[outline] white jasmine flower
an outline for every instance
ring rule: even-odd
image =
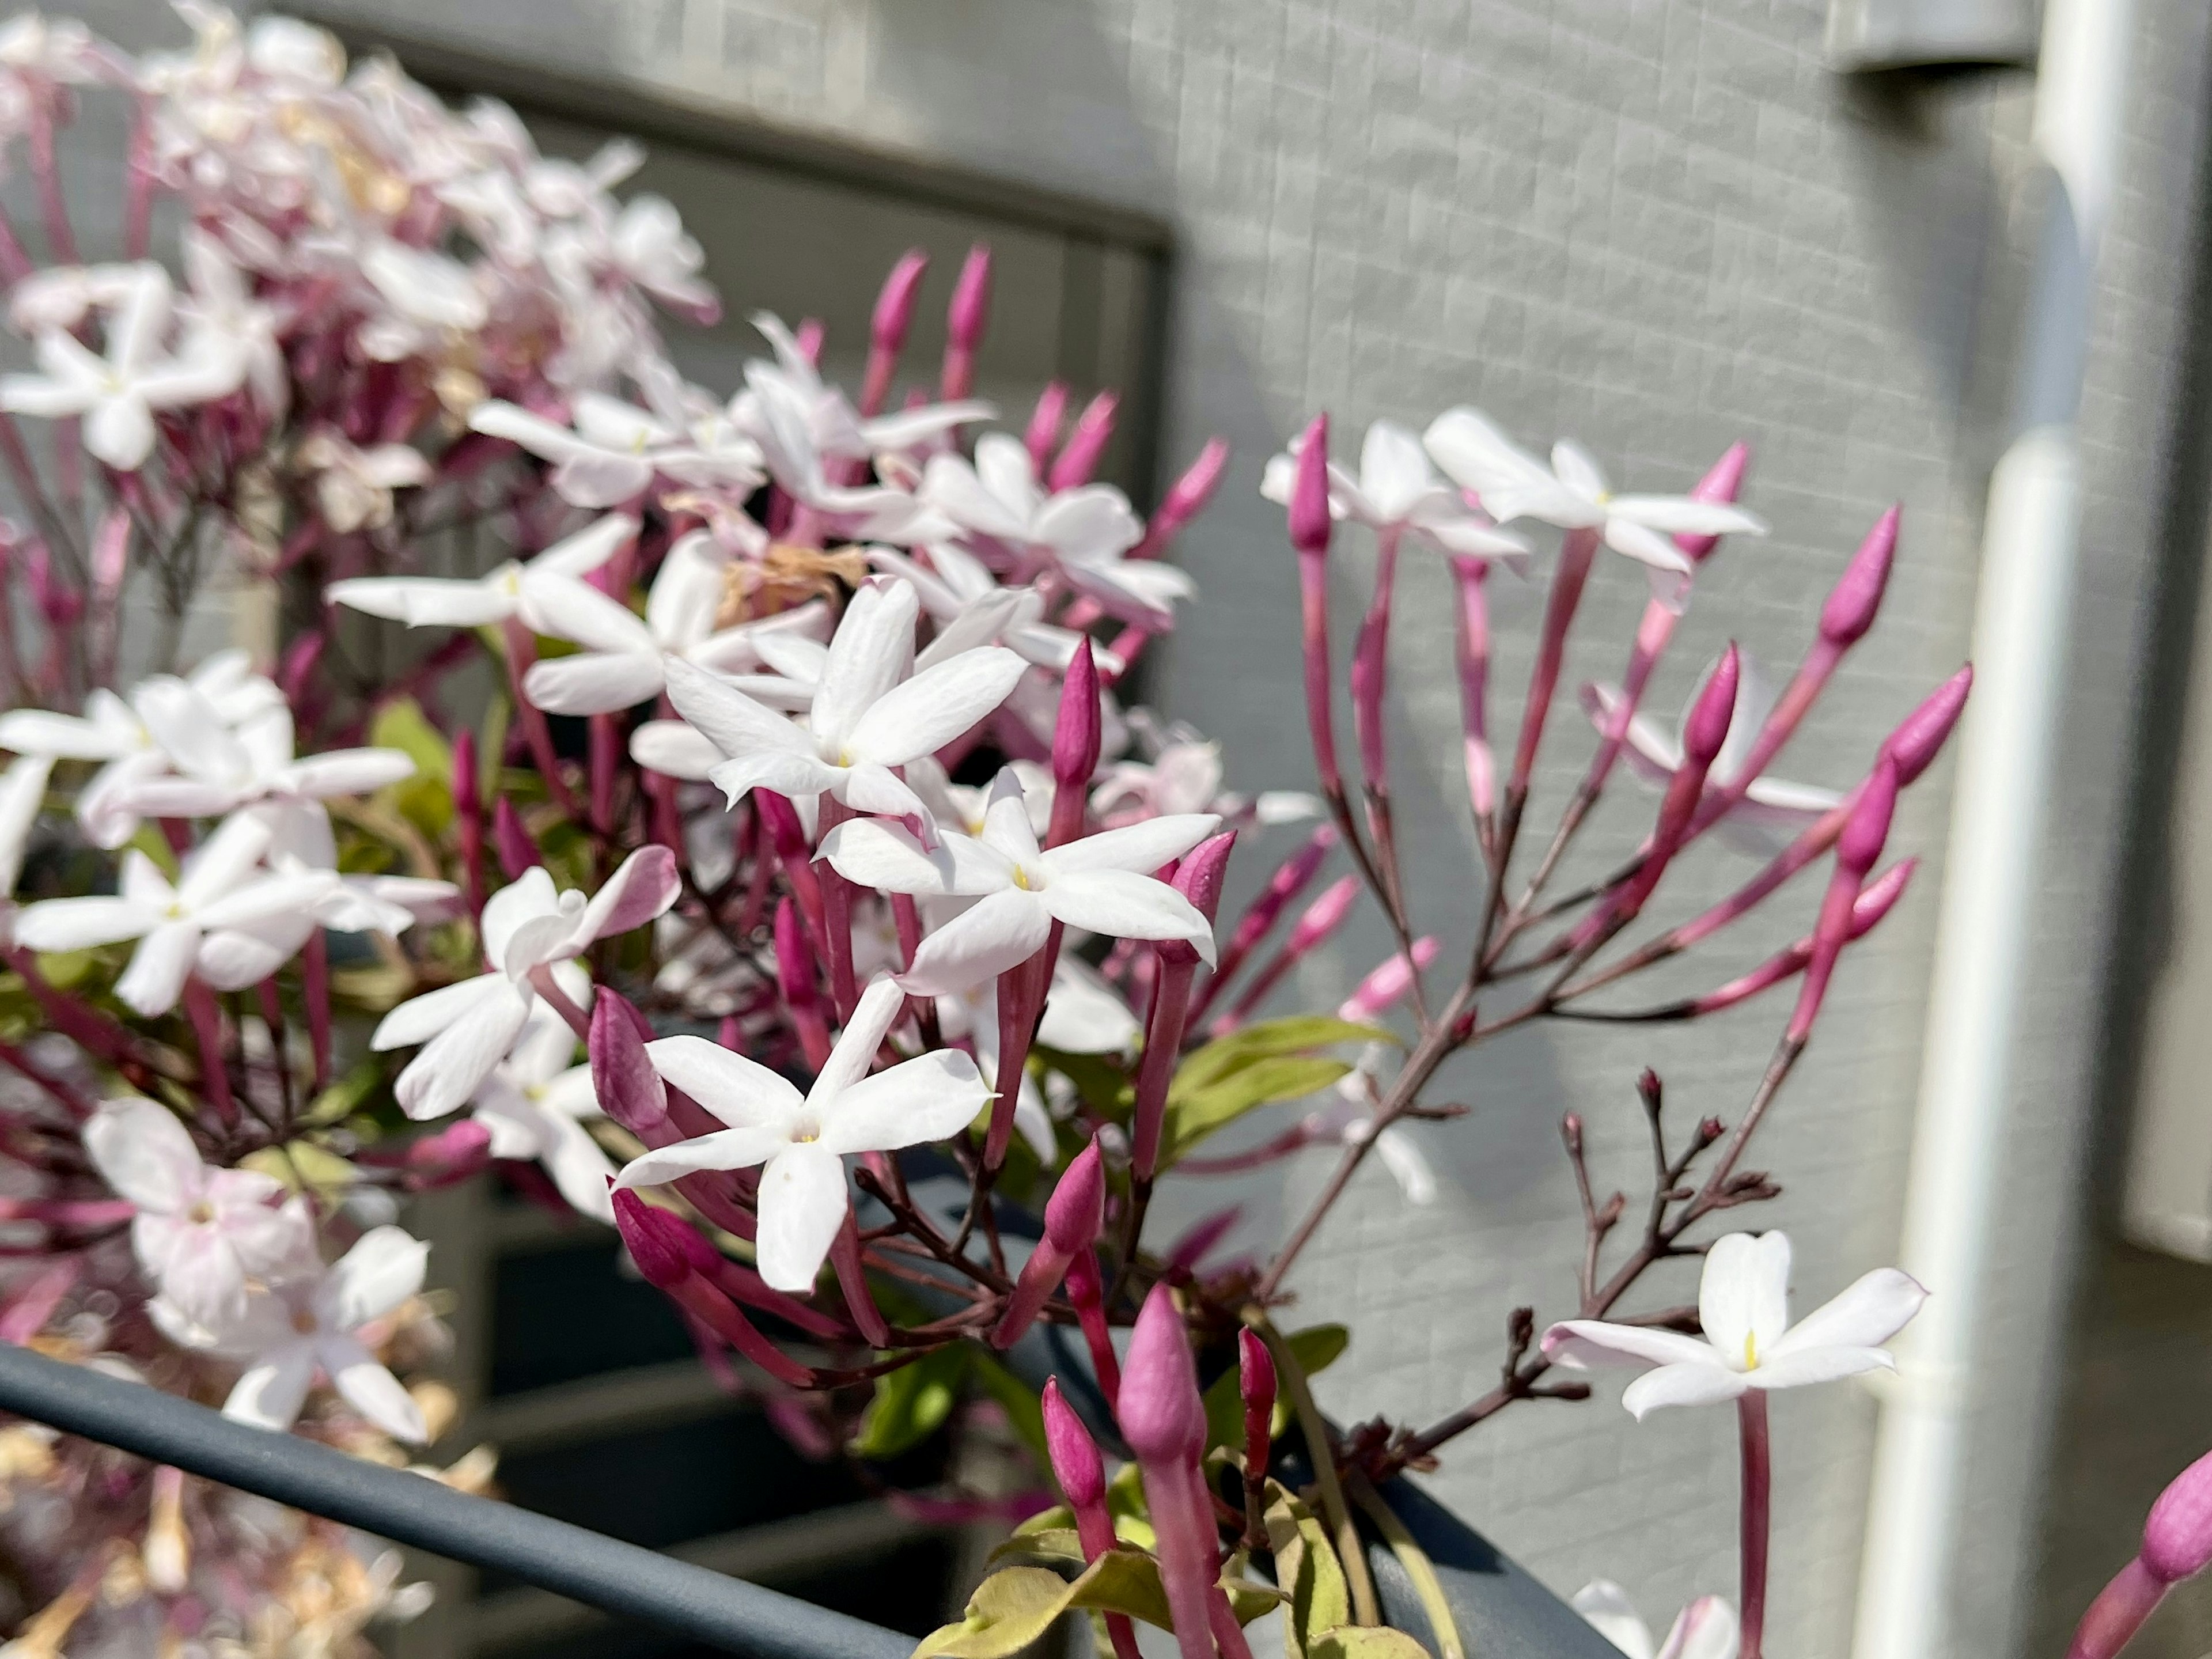
[[[526,562],[508,561],[480,579],[465,580],[418,577],[370,577],[349,579],[331,584],[325,592],[328,600],[413,626],[433,624],[471,628],[494,625],[514,617],[538,632],[543,617],[538,604],[551,577],[580,578],[599,568],[638,532],[639,521],[630,515],[612,514],[548,547]]]
[[[538,1002],[530,978],[533,969],[570,961],[598,939],[630,931],[668,910],[680,890],[673,857],[656,845],[633,853],[588,902],[578,890],[558,891],[544,866],[535,866],[486,901],[482,919],[483,948],[493,971],[417,996],[390,1011],[372,1035],[370,1047],[378,1051],[423,1044],[397,1079],[395,1095],[407,1115],[420,1120],[444,1116],[469,1100],[507,1052]]]
[[[313,475],[318,507],[328,528],[342,535],[364,528],[380,529],[392,523],[395,512],[394,490],[422,485],[434,476],[428,460],[411,446],[397,443],[380,445],[366,450],[357,447],[332,428],[324,428],[307,436],[295,453],[300,469]]]
[[[1611,1580],[1595,1579],[1572,1596],[1570,1605],[1629,1659],[1736,1659],[1739,1644],[1738,1622],[1733,1606],[1723,1598],[1709,1595],[1691,1601],[1678,1616],[1663,1643],[1655,1647],[1650,1632],[1623,1589]]]
[[[626,1166],[617,1184],[624,1188],[661,1184],[692,1172],[763,1166],[758,1191],[757,1263],[763,1279],[774,1288],[799,1293],[811,1289],[849,1207],[843,1157],[871,1152],[891,1152],[957,1134],[992,1098],[971,1058],[957,1050],[935,1050],[869,1076],[876,1054],[903,1008],[903,995],[890,980],[880,977],[870,984],[812,1086],[805,1095],[781,1075],[700,1037],[682,1036],[650,1042],[646,1048],[659,1074],[730,1127],[696,1139],[648,1152]]]
[[[1486,514],[1470,506],[1460,491],[1438,477],[1419,435],[1393,422],[1380,419],[1368,427],[1357,476],[1333,460],[1328,465],[1330,514],[1381,531],[1398,531],[1441,552],[1498,558],[1520,569],[1525,568],[1528,551],[1524,542],[1496,528]],[[1267,500],[1288,506],[1295,483],[1298,441],[1294,439],[1288,452],[1269,459],[1264,472],[1261,493]]]
[[[1763,1235],[1730,1234],[1716,1240],[1707,1250],[1698,1298],[1703,1339],[1657,1328],[1579,1320],[1554,1324],[1544,1334],[1543,1352],[1557,1364],[1574,1369],[1621,1364],[1655,1367],[1627,1389],[1622,1403],[1638,1419],[1655,1408],[1732,1400],[1753,1389],[1773,1389],[1825,1382],[1875,1370],[1895,1369],[1893,1357],[1882,1346],[1911,1320],[1928,1294],[1912,1278],[1894,1267],[1872,1271],[1792,1328],[1788,1316],[1788,1283],[1792,1251],[1786,1235],[1774,1231]]]
[[[577,1040],[566,1023],[541,1004],[532,1013],[511,1050],[474,1092],[472,1118],[489,1131],[489,1152],[493,1158],[540,1162],[570,1206],[611,1226],[613,1216],[609,1183],[617,1168],[580,1121],[599,1112],[588,1064],[574,1064]],[[565,963],[559,972],[565,991],[580,1001],[588,990],[582,971]]]
[[[206,1166],[188,1132],[171,1111],[147,1099],[123,1099],[105,1103],[83,1126],[84,1147],[109,1186],[138,1211],[132,1222],[132,1243],[140,1266],[169,1302],[198,1324],[214,1325],[237,1321],[245,1312],[248,1280],[271,1282],[314,1267],[313,1222],[304,1200],[272,1177],[255,1171]]]
[[[850,881],[890,892],[974,898],[977,902],[924,939],[901,983],[911,994],[934,995],[965,990],[1026,960],[1043,946],[1054,922],[1116,938],[1182,940],[1211,964],[1214,948],[1212,925],[1182,894],[1149,873],[1189,851],[1218,826],[1212,813],[1157,818],[1041,851],[1017,784],[1004,774],[980,839],[947,834],[933,851],[901,826],[872,819],[852,819],[830,830],[819,854]]]
[[[1679,534],[1765,533],[1762,520],[1737,507],[1677,496],[1614,495],[1589,452],[1568,440],[1555,444],[1550,466],[1516,446],[1479,410],[1460,406],[1438,416],[1423,439],[1429,453],[1452,480],[1477,495],[1484,509],[1501,523],[1528,516],[1567,529],[1595,529],[1607,545],[1650,568],[1655,596],[1678,606],[1686,599],[1692,564],[1671,538]]]
[[[904,581],[873,577],[854,594],[829,647],[804,726],[679,658],[667,659],[668,693],[678,713],[727,757],[709,774],[732,804],[757,786],[796,798],[830,793],[857,811],[927,817],[923,803],[892,769],[933,752],[967,732],[1003,702],[1027,666],[1014,653],[995,646],[962,652],[908,678],[919,602],[914,588]]]

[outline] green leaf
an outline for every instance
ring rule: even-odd
[[[860,1458],[880,1461],[892,1458],[919,1443],[944,1424],[957,1401],[959,1383],[970,1359],[970,1351],[957,1344],[934,1351],[918,1361],[876,1378],[874,1396],[848,1449]]]
[[[1133,1082],[1126,1070],[1108,1056],[1069,1054],[1035,1045],[1030,1053],[1035,1062],[1068,1079],[1085,1104],[1112,1121],[1125,1122],[1133,1107]]]
[[[1029,1387],[994,1355],[977,1350],[971,1350],[969,1363],[977,1384],[1006,1412],[1011,1427],[1043,1469],[1052,1466],[1046,1441],[1040,1392]]]
[[[1365,1627],[1346,1624],[1323,1632],[1308,1642],[1307,1659],[1431,1659],[1427,1650],[1411,1636],[1387,1626]]]
[[[1071,1582],[1045,1568],[1029,1566],[1006,1567],[986,1578],[969,1601],[964,1620],[934,1632],[915,1650],[915,1659],[1007,1659],[1042,1636],[1062,1613],[1074,1607],[1122,1614],[1170,1631],[1174,1626],[1155,1559],[1139,1550],[1118,1547],[1103,1553]],[[1247,1624],[1288,1599],[1280,1593],[1247,1581],[1221,1581],[1239,1624]]]
[[[1348,1586],[1324,1525],[1300,1499],[1272,1479],[1267,1483],[1264,1519],[1278,1582],[1291,1595],[1289,1613],[1283,1623],[1286,1659],[1304,1659],[1313,1638],[1348,1623],[1352,1617]]]
[[[1237,1370],[1232,1368],[1216,1379],[1203,1398],[1208,1425],[1207,1445],[1225,1447],[1240,1453],[1243,1447],[1243,1406]],[[1304,1328],[1285,1339],[1304,1372],[1310,1376],[1334,1363],[1347,1349],[1351,1334],[1345,1325],[1331,1324]],[[1270,1441],[1284,1432],[1290,1418],[1290,1407],[1279,1391],[1271,1423]]]
[[[1305,1097],[1331,1086],[1352,1069],[1346,1062],[1331,1059],[1291,1055],[1271,1055],[1251,1060],[1205,1086],[1177,1096],[1171,1087],[1164,1117],[1162,1168],[1173,1164],[1206,1137],[1259,1106]]]
[[[988,1559],[991,1565],[1007,1561],[1023,1564],[1067,1567],[1079,1571],[1085,1563],[1079,1536],[1065,1508],[1045,1513],[1059,1516],[1061,1525],[1036,1528],[1025,1522],[1013,1534],[994,1548]]]
[[[397,812],[432,838],[441,835],[453,821],[454,808],[451,793],[452,757],[450,746],[412,697],[402,696],[380,708],[368,731],[370,746],[396,749],[408,754],[416,765],[416,774],[378,793]]]
[[[1345,1042],[1398,1042],[1395,1034],[1384,1027],[1352,1022],[1325,1015],[1301,1015],[1261,1022],[1237,1030],[1202,1047],[1182,1060],[1170,1085],[1170,1097],[1200,1089],[1256,1059],[1302,1054]]]
[[[1157,1536],[1150,1518],[1139,1466],[1133,1461],[1121,1466],[1107,1485],[1106,1504],[1118,1539],[1144,1550],[1156,1547]]]

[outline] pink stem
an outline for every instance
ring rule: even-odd
[[[224,1059],[221,1015],[211,990],[201,981],[188,978],[183,991],[183,1006],[193,1030],[201,1064],[201,1083],[210,1104],[222,1121],[230,1125],[237,1121],[237,1109],[231,1092]]]
[[[1364,784],[1371,795],[1386,793],[1387,777],[1383,703],[1387,678],[1387,641],[1389,629],[1400,535],[1395,526],[1378,533],[1375,587],[1370,605],[1358,635],[1350,675],[1356,739],[1360,754]]]
[[[1564,661],[1566,638],[1600,543],[1595,529],[1570,530],[1565,537],[1544,618],[1542,633],[1524,709],[1507,793],[1510,803],[1524,800]]]
[[[1765,1392],[1752,1388],[1738,1397],[1742,1466],[1741,1522],[1741,1630],[1739,1659],[1761,1659],[1767,1587],[1771,1516],[1771,1447]]]
[[[1161,954],[1157,982],[1134,1096],[1131,1149],[1131,1175],[1140,1188],[1148,1187],[1154,1177],[1160,1150],[1167,1092],[1181,1053],[1195,964]]]
[[[2115,1659],[2162,1601],[2169,1586],[2152,1573],[2139,1558],[2131,1561],[2102,1590],[2084,1615],[2067,1651],[2067,1659]]]
[[[1496,805],[1495,761],[1487,738],[1486,688],[1491,647],[1486,587],[1490,567],[1487,560],[1470,556],[1458,556],[1450,560],[1459,599],[1456,610],[1456,659],[1460,683],[1464,739],[1464,763],[1471,807],[1479,827],[1486,824]]]

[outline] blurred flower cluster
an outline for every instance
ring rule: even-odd
[[[1257,481],[1289,514],[1317,793],[1229,789],[1236,757],[1124,697],[1131,672],[1194,593],[1168,554],[1225,475],[1226,447],[1207,444],[1146,515],[1101,478],[1118,404],[1048,385],[1017,434],[975,393],[994,266],[976,247],[949,287],[944,357],[917,378],[903,360],[930,262],[909,253],[884,285],[857,392],[823,379],[822,327],[761,314],[739,386],[693,385],[658,321],[717,317],[698,247],[665,200],[616,193],[644,158],[620,142],[581,161],[546,155],[502,105],[451,110],[381,58],[352,65],[322,31],[179,1],[190,47],[132,59],[70,23],[22,16],[0,31],[0,139],[36,210],[0,221],[0,269],[21,368],[0,378],[0,455],[24,518],[0,526],[2,714],[0,1337],[220,1406],[230,1417],[407,1465],[456,1426],[425,1246],[404,1231],[406,1195],[492,1172],[526,1199],[618,1232],[638,1270],[680,1308],[707,1364],[808,1451],[887,1466],[956,1420],[998,1423],[1027,1459],[1031,1492],[906,1494],[942,1514],[1046,1512],[932,1652],[1010,1653],[1068,1607],[1088,1608],[1127,1659],[1132,1617],[1173,1627],[1188,1659],[1224,1653],[1305,1573],[1288,1638],[1320,1659],[1377,1621],[1374,1589],[1349,1532],[1381,1483],[1510,1403],[1589,1392],[1549,1372],[1608,1354],[1662,1364],[1633,1405],[1737,1400],[1764,1447],[1763,1390],[1875,1367],[1919,1292],[1887,1278],[1875,1307],[1782,1334],[1786,1243],[1727,1242],[1706,1314],[1622,1315],[1618,1305],[1702,1223],[1779,1190],[1741,1156],[1808,1037],[1841,954],[1900,899],[1911,863],[1879,869],[1894,800],[1941,750],[1966,694],[1964,672],[1911,710],[1848,790],[1778,784],[1765,771],[1876,614],[1897,543],[1891,514],[1850,560],[1800,667],[1773,699],[1733,647],[1703,674],[1674,739],[1639,712],[1699,568],[1725,537],[1756,535],[1740,447],[1687,494],[1620,495],[1572,442],[1539,459],[1473,409],[1368,431],[1355,473],[1317,421]],[[1424,1095],[1448,1057],[1531,1020],[1686,1020],[1794,983],[1796,999],[1759,1091],[1735,1122],[1668,1123],[1656,1076],[1640,1087],[1657,1171],[1645,1221],[1605,1271],[1626,1200],[1594,1188],[1577,1117],[1563,1125],[1587,1231],[1571,1320],[1539,1342],[1533,1310],[1510,1315],[1500,1386],[1432,1426],[1325,1425],[1306,1382],[1348,1340],[1339,1327],[1279,1331],[1285,1275],[1371,1151],[1417,1203],[1436,1192],[1417,1126],[1460,1112]],[[417,1605],[390,1561],[336,1528],[27,1425],[0,1433],[0,1534],[24,1568],[16,1653],[351,1654],[367,1620]],[[1471,939],[1424,933],[1400,863],[1384,730],[1399,554],[1442,558],[1455,603],[1471,874],[1488,897]],[[1602,546],[1648,570],[1652,594],[1619,684],[1588,688],[1595,753],[1540,858],[1514,869],[1570,632]],[[1264,1258],[1224,1253],[1233,1210],[1161,1245],[1144,1228],[1158,1182],[1258,1168],[1320,1147],[1337,1162],[1313,1209]],[[1753,971],[1687,999],[1626,1007],[1601,994],[1751,917],[1821,860],[1826,890]],[[62,187],[56,140],[95,96],[129,118],[118,263],[85,263]],[[1487,586],[1497,564],[1529,578],[1542,526],[1560,532],[1516,735],[1494,754]],[[1364,903],[1395,945],[1333,1013],[1262,1016]],[[1668,870],[1709,830],[1765,860],[1729,897],[1656,934],[1641,922]],[[1661,797],[1633,856],[1563,878],[1577,836],[1623,758]],[[1329,551],[1352,526],[1378,556],[1340,699]],[[476,1491],[493,1473],[482,1449],[422,1472]],[[1281,1437],[1305,1445],[1313,1486],[1286,1486]],[[1016,1360],[1050,1333],[1057,1384]],[[1338,704],[1349,701],[1357,769],[1339,763]],[[1131,1454],[1109,1484],[1097,1441]]]

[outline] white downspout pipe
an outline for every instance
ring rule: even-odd
[[[1990,480],[1973,631],[1976,684],[1963,732],[1899,1259],[1933,1294],[1899,1346],[1899,1372],[1883,1392],[1853,1646],[1855,1659],[1944,1659],[1955,1650],[1951,1626],[1975,1313],[1986,1301],[1995,1182],[2002,1152],[2012,1055],[2021,1038],[2030,918],[2037,912],[2034,865],[2057,744],[2077,551],[2080,487],[2075,432],[2097,247],[2110,201],[2119,143],[2132,0],[2047,0],[2036,83],[2033,140],[2050,185],[2018,373],[2012,441]]]

